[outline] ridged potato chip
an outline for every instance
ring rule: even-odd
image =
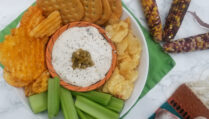
[[[46,19],[45,19],[33,29],[32,30],[30,33],[31,38],[32,37],[39,38],[48,37],[52,35],[55,31],[61,27],[61,21],[62,23],[60,13],[57,11],[52,12]]]
[[[19,27],[14,29],[10,35],[6,36],[4,41],[0,44],[0,61],[4,66],[6,70],[10,74],[6,73],[5,72],[6,78],[7,82],[11,82],[9,84],[17,87],[21,87],[25,86],[29,84],[38,78],[42,73],[42,72],[46,70],[45,57],[45,50],[46,44],[49,38],[47,37],[39,39],[35,39],[35,38],[29,36],[29,34],[30,30],[40,23],[43,16],[40,12],[41,10],[35,6],[29,8],[29,10],[25,12],[22,18],[21,23]],[[34,14],[37,17],[33,17]]]
[[[42,9],[41,9],[36,6],[32,6],[34,7],[30,7],[27,11],[27,12],[24,13],[20,22],[20,26],[23,27],[25,27],[26,28],[28,33],[34,28],[41,22],[45,19],[45,18],[42,13],[43,13]],[[32,13],[34,14],[31,14]]]
[[[32,96],[30,95],[41,93],[47,91],[48,85],[48,79],[50,78],[50,74],[49,74],[48,70],[44,72],[43,72],[40,77],[39,77],[32,83],[25,87],[24,88],[26,96]]]
[[[6,82],[11,85],[17,87],[22,87],[28,84],[28,82],[19,81],[17,78],[12,77],[10,73],[4,69],[3,76]]]

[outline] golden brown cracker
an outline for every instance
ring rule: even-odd
[[[102,0],[103,9],[103,13],[101,17],[97,22],[96,20],[96,24],[101,25],[102,25],[107,22],[111,15],[111,8],[108,0]]]
[[[103,10],[102,5],[102,1],[100,0],[81,0],[81,1],[83,4],[85,12],[84,18],[82,19],[83,21],[94,22],[98,20],[102,16]]]
[[[76,21],[80,21],[83,18],[84,14],[84,8],[81,2],[79,1],[81,0],[37,0],[37,4],[39,7],[43,9],[45,15],[47,16],[54,11],[57,10],[60,12],[62,19],[63,23],[65,24]]]
[[[122,8],[122,4],[121,0],[109,0],[110,6],[111,6],[112,14],[108,22],[108,24],[112,24],[116,22],[118,21],[116,20],[119,20],[121,16],[123,11]]]

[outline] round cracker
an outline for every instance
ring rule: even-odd
[[[83,4],[85,12],[84,18],[82,19],[83,21],[94,22],[101,18],[103,12],[102,12],[103,10],[102,5],[102,1],[100,0],[81,0],[81,1]]]
[[[112,13],[110,5],[108,0],[102,0],[103,9],[103,13],[101,17],[96,23],[96,24],[101,25],[102,25],[107,22],[111,15],[111,11]]]
[[[108,22],[108,24],[113,24],[117,22],[120,18],[122,14],[123,10],[122,9],[122,4],[121,0],[109,0],[110,6],[111,6],[112,14]]]

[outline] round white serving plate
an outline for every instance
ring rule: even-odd
[[[149,64],[149,57],[147,44],[144,36],[142,30],[135,19],[131,14],[126,8],[123,8],[122,20],[128,17],[130,17],[131,21],[131,25],[133,33],[139,38],[142,45],[142,54],[141,56],[139,68],[138,67],[139,75],[138,80],[136,81],[134,85],[135,85],[133,92],[133,93],[129,99],[125,101],[125,105],[123,110],[120,115],[120,117],[122,117],[131,110],[133,106],[137,103],[139,97],[145,85],[147,79]],[[34,116],[34,118],[39,119],[48,119],[47,112],[45,112],[37,114],[33,114],[29,106],[29,104],[27,99],[25,96],[23,89],[17,88],[15,88],[15,90],[24,104],[28,109]],[[55,118],[58,119],[64,119],[61,113]]]

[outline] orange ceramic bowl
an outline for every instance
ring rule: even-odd
[[[100,27],[97,25],[87,22],[72,22],[74,23],[70,23],[62,27],[58,30],[56,32],[51,38],[48,43],[46,50],[46,63],[49,71],[52,77],[59,77],[60,79],[60,84],[67,89],[74,91],[80,92],[84,92],[93,90],[99,88],[101,86],[109,79],[113,72],[116,66],[117,57],[116,53],[116,49],[114,45],[111,41],[107,36],[105,33],[104,29]],[[75,27],[86,27],[88,26],[92,26],[98,29],[98,30],[104,37],[108,42],[111,45],[112,49],[112,63],[110,68],[108,72],[107,72],[105,77],[101,80],[96,83],[91,85],[87,87],[80,87],[72,85],[68,83],[61,79],[54,69],[51,61],[52,57],[52,50],[55,42],[63,32],[70,28]]]

